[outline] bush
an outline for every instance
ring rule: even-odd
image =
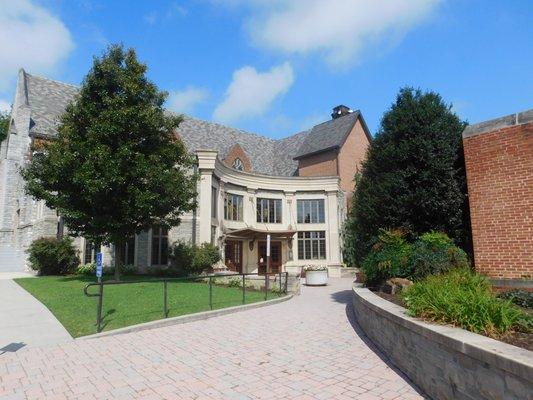
[[[219,251],[217,247],[208,243],[204,243],[199,246],[190,244],[183,242],[177,242],[172,248],[170,257],[172,261],[172,265],[169,269],[172,273],[199,274],[210,267],[221,259]]]
[[[531,326],[531,317],[510,302],[499,299],[492,293],[488,279],[466,268],[461,269],[455,269],[440,275],[431,275],[407,288],[402,294],[405,301],[410,315],[423,318],[440,323],[451,324],[471,331],[489,336],[498,336],[515,329],[522,329],[527,325]]]
[[[65,237],[59,240],[55,238],[47,237],[43,237],[33,241],[28,250],[30,264],[32,269],[38,271],[40,275],[61,275],[73,272],[79,263],[77,252],[70,237]]]
[[[381,230],[377,241],[373,246],[371,251],[363,261],[362,268],[366,278],[366,283],[370,286],[378,284],[392,277],[405,277],[410,256],[412,250],[411,245],[405,240],[406,232],[402,230],[397,229],[395,230]]]
[[[88,263],[86,264],[82,264],[77,267],[74,273],[78,275],[95,276],[96,270],[96,264],[92,263]]]
[[[422,235],[414,242],[408,268],[408,278],[412,280],[419,280],[429,275],[442,273],[454,268],[466,268],[469,266],[468,257],[464,251],[454,245],[453,241],[444,233],[438,232],[429,232]]]
[[[529,309],[533,309],[533,292],[522,290],[513,290],[511,291],[501,292],[498,297],[505,300],[510,300],[514,304],[523,308]]]

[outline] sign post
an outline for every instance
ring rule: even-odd
[[[98,252],[97,254],[96,252],[96,277],[98,278],[98,282],[101,282],[101,280],[103,272],[103,254],[102,252]]]
[[[265,300],[267,300],[269,285],[269,275],[268,275],[271,269],[271,235],[267,234],[266,252],[267,260],[265,276]]]

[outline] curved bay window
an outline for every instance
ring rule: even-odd
[[[257,222],[262,223],[282,223],[282,204],[281,199],[277,199],[257,198]]]
[[[159,226],[154,226],[152,229],[152,238],[151,261],[152,265],[168,265],[168,228]]]
[[[243,196],[229,193],[226,193],[224,200],[224,219],[228,220],[239,221],[243,221]]]

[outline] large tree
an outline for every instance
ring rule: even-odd
[[[167,95],[146,78],[147,67],[138,61],[134,49],[125,50],[121,45],[111,45],[101,57],[95,57],[92,68],[85,78],[78,94],[61,117],[57,138],[45,145],[44,152],[37,154],[23,172],[27,192],[36,198],[45,200],[47,206],[58,211],[71,234],[84,236],[97,244],[114,244],[119,256],[128,238],[157,224],[169,227],[179,224],[181,214],[195,208],[195,177],[190,173],[192,161],[181,141],[175,138],[175,129],[182,119],[166,113],[162,107]]]
[[[383,116],[380,128],[369,148],[366,160],[356,181],[356,189],[352,204],[351,214],[346,224],[345,235],[345,248],[348,261],[358,265],[369,250],[376,238],[380,228],[404,228],[414,236],[431,230],[444,231],[466,250],[470,250],[470,227],[466,183],[461,134],[465,125],[437,93],[404,88],[399,93],[394,104]]]

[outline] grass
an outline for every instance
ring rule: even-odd
[[[73,337],[77,337],[95,333],[97,297],[84,296],[83,289],[88,282],[94,282],[94,278],[81,276],[46,276],[35,278],[20,278],[15,281],[40,301],[51,311]],[[123,285],[112,285],[104,286],[103,307],[103,330],[109,330],[163,318],[163,282],[148,282]],[[209,310],[209,285],[201,282],[168,282],[168,299],[169,317],[177,316]],[[242,304],[242,289],[237,288],[213,285],[213,310]],[[246,289],[246,304],[264,300],[264,293]],[[126,281],[135,281],[150,279],[146,277],[129,276],[122,279]],[[279,297],[276,293],[269,293],[268,299]],[[97,287],[91,287],[88,292],[97,293]]]
[[[401,294],[405,301],[410,315],[427,319],[435,322],[454,325],[473,332],[493,337],[501,336],[514,330],[528,330],[532,325],[531,316],[509,301],[498,299],[492,292],[489,283],[486,278],[467,269],[457,269],[438,275],[431,275],[409,287]]]

